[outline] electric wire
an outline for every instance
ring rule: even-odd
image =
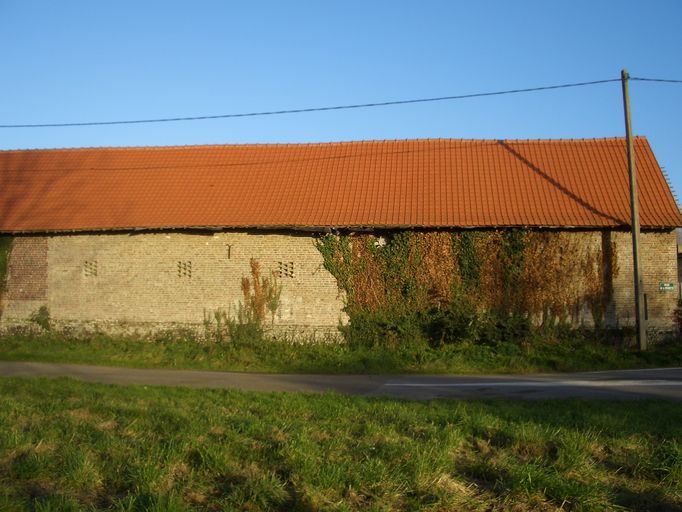
[[[345,105],[253,112],[195,116],[127,120],[53,123],[19,124],[1,124],[0,128],[7,129],[32,128],[51,128],[119,125],[180,122],[206,120],[271,116],[368,108],[466,99],[524,93],[580,87],[616,82],[621,82],[620,78],[609,79],[527,88],[436,97],[389,101]],[[682,80],[663,79],[640,77],[630,77],[630,80],[652,82],[682,83]]]
[[[682,83],[682,80],[666,79],[649,78],[637,77],[630,77],[630,80],[640,81],[653,82],[674,83]]]
[[[162,118],[130,120],[57,123],[15,124],[0,125],[0,128],[42,128],[95,126],[133,124],[156,123],[236,118],[279,115],[366,108],[443,101],[512,94],[577,87],[620,81],[620,79],[605,79],[592,81],[528,88],[447,96],[357,104],[269,111],[197,116]]]

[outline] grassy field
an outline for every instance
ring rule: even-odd
[[[160,337],[151,342],[133,338],[118,338],[100,335],[71,338],[54,333],[39,335],[7,335],[0,337],[0,360],[60,362],[138,367],[184,368],[263,372],[296,373],[519,373],[598,370],[666,366],[682,366],[682,342],[655,347],[644,353],[578,335],[563,340],[535,341],[531,343],[503,343],[485,345],[462,342],[433,348],[426,344],[402,344],[394,348],[353,346],[342,344],[294,344],[284,341],[263,341],[256,343],[203,343],[180,337],[176,334]]]
[[[328,395],[284,394],[94,385],[67,380],[5,379],[0,379],[0,510],[34,510],[39,511],[102,510],[176,511],[185,510],[518,510],[682,510],[682,405],[659,401],[617,402],[550,401],[542,402],[465,402],[447,401],[413,402]]]

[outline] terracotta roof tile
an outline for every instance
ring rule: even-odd
[[[445,139],[304,144],[229,145],[133,148],[100,148],[0,151],[0,232],[22,232],[199,227],[430,227],[565,226],[590,228],[629,225],[629,198],[625,143],[622,138],[603,139],[514,141]],[[672,227],[682,225],[682,217],[646,138],[635,138],[642,227]]]

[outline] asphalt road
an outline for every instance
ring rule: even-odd
[[[197,388],[219,388],[263,391],[328,392],[368,396],[387,396],[396,398],[424,400],[439,398],[474,399],[500,398],[525,400],[582,398],[589,399],[627,399],[658,398],[682,401],[682,368],[674,368],[555,374],[470,376],[450,375],[293,375],[154,369],[141,369],[65,364],[22,362],[0,362],[0,377],[67,377],[90,382],[124,385],[134,384],[141,385],[182,386]]]

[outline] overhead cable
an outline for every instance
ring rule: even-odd
[[[306,108],[212,115],[125,120],[52,123],[20,124],[1,124],[0,128],[10,129],[15,128],[51,128],[141,124],[192,121],[266,116],[295,114],[330,111],[356,109],[433,102],[456,100],[524,93],[588,86],[621,81],[620,78],[609,79],[527,88],[436,97],[379,102],[321,107]],[[631,77],[630,80],[656,82],[682,83],[682,80],[657,79],[653,78]]]
[[[0,128],[44,128],[116,125],[192,121],[218,119],[293,114],[328,111],[366,108],[432,102],[465,99],[471,98],[533,92],[538,91],[585,86],[620,81],[619,79],[602,80],[538,87],[489,92],[437,97],[380,102],[323,107],[241,113],[180,117],[110,121],[75,122],[61,123],[11,124],[2,124]]]
[[[674,83],[682,84],[682,80],[666,79],[649,78],[637,77],[630,77],[630,80],[639,81],[653,82]]]

